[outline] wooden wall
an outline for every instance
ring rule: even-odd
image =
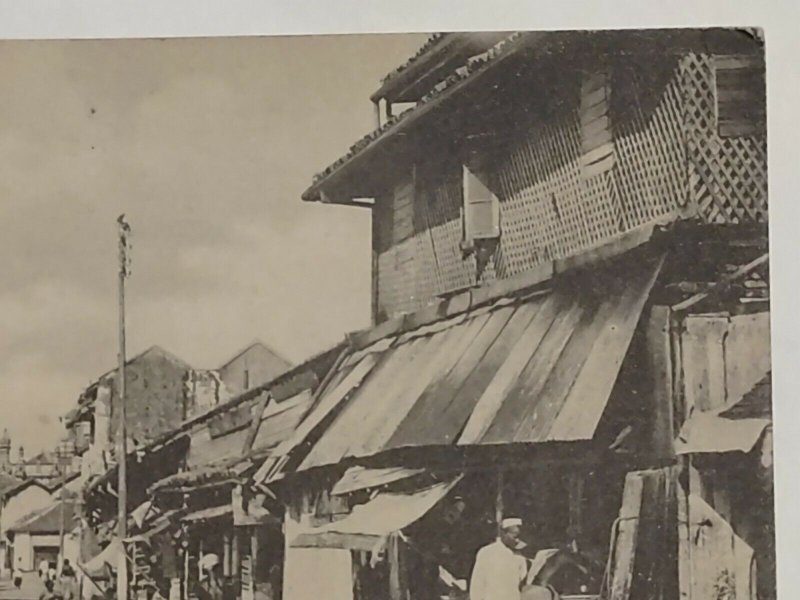
[[[484,135],[419,149],[416,169],[399,175],[395,187],[377,200],[374,216],[375,283],[373,304],[378,320],[419,309],[440,295],[529,271],[553,260],[579,255],[644,225],[689,218],[711,223],[746,223],[767,221],[766,135],[720,137],[717,127],[713,56],[687,53],[679,56],[623,56],[608,60],[589,59],[584,65],[573,63],[572,77],[561,71],[513,81],[514,89],[500,89],[487,102],[486,114],[461,116],[466,124],[482,120]],[[475,256],[462,254],[461,161],[477,156],[489,164],[493,190],[500,200],[502,234],[497,249],[484,272],[477,273]],[[461,132],[462,126],[445,118],[443,125]],[[604,90],[602,106],[590,101]],[[599,70],[609,74],[600,81],[594,76]],[[596,133],[587,140],[588,129]]]

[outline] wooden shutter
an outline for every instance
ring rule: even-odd
[[[393,210],[392,220],[393,224],[393,244],[397,244],[411,237],[414,233],[413,216],[414,192],[414,183],[413,178],[408,181],[398,186],[394,189],[392,206]]]
[[[500,213],[499,200],[483,182],[480,177],[471,171],[468,167],[463,166],[463,212],[464,240],[468,243],[475,240],[500,238]]]
[[[717,124],[719,135],[725,137],[764,135],[766,128],[765,70],[763,57],[748,55],[727,55],[714,57],[714,66]]]
[[[609,99],[610,93],[609,78],[607,72],[599,72],[585,75],[582,85],[580,114],[582,139],[581,144],[583,174],[585,178],[590,178],[611,169],[614,163],[613,140],[609,112]]]

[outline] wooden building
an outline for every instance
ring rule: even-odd
[[[722,588],[740,598],[774,596],[769,495],[758,518],[732,518],[729,487],[737,477],[675,445],[685,423],[703,413],[738,406],[769,372],[769,314],[764,46],[757,30],[701,30],[440,34],[385,80],[374,97],[380,126],[314,179],[303,199],[372,211],[373,328],[353,335],[295,433],[255,474],[253,486],[268,486],[287,504],[283,600],[302,600],[318,593],[341,600],[382,597],[398,600],[464,595],[476,548],[494,538],[499,519],[512,513],[526,521],[530,558],[557,555],[530,583],[553,586],[565,597],[707,599]],[[764,445],[740,440],[733,451],[749,456]],[[746,434],[763,442],[767,427],[751,427]],[[731,452],[710,437],[712,455]],[[722,553],[726,540],[741,550]]]

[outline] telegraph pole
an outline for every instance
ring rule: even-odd
[[[63,568],[64,560],[65,517],[66,471],[66,443],[62,439],[57,447],[57,463],[59,474],[61,478],[59,517],[59,553],[57,565],[58,572],[61,573]]]
[[[130,273],[129,240],[131,229],[125,220],[123,213],[117,220],[119,231],[119,351],[118,358],[119,362],[117,379],[118,399],[117,453],[118,473],[118,536],[120,546],[117,569],[117,600],[128,600],[128,571],[127,558],[124,546],[124,541],[127,536],[127,471],[126,467],[127,445],[126,435],[125,376],[126,351],[125,330],[125,282]]]

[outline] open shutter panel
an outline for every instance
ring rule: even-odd
[[[603,72],[587,74],[584,78],[581,91],[581,109],[580,114],[582,138],[581,142],[583,175],[587,179],[612,169],[614,162],[613,139],[609,113],[609,102],[610,90],[608,73]]]
[[[393,243],[397,244],[411,237],[414,233],[413,216],[414,186],[413,179],[398,186],[394,189],[393,200]]]
[[[717,122],[719,135],[725,137],[763,135],[766,129],[765,72],[763,57],[757,56],[724,55],[714,57],[714,66]]]
[[[480,179],[477,175],[464,165],[463,170],[464,227],[464,238],[466,242],[484,239],[495,239],[500,237],[500,213],[499,200]]]

